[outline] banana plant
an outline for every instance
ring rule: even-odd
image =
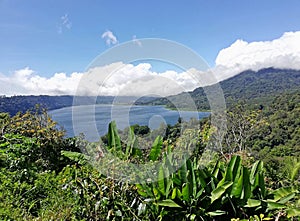
[[[289,202],[294,199],[298,192],[295,188],[287,187],[283,187],[276,190],[269,190],[265,187],[263,161],[256,161],[250,169],[242,165],[241,157],[237,155],[231,157],[230,161],[227,165],[222,162],[217,162],[212,170],[205,167],[199,167],[197,158],[187,159],[183,154],[180,167],[178,164],[178,155],[174,154],[169,146],[166,151],[162,156],[163,144],[163,137],[157,137],[152,146],[148,159],[151,162],[158,162],[162,157],[162,161],[157,168],[157,177],[156,182],[136,184],[137,193],[145,200],[139,207],[143,211],[149,212],[162,218],[174,217],[174,213],[180,220],[211,220],[213,216],[216,219],[227,219],[233,217],[242,219],[261,214],[267,215],[271,212],[282,211],[289,217],[300,216],[300,209],[289,206]],[[128,160],[130,156],[137,157],[139,149],[137,141],[132,130],[129,130],[128,142],[125,148],[122,145],[115,123],[113,122],[109,125],[108,138],[108,145],[107,149],[117,156],[122,160]],[[63,154],[74,159],[84,160],[81,156],[77,155]]]
[[[172,158],[172,153],[164,155],[162,164],[159,168],[158,173],[157,182],[149,184],[138,184],[136,185],[138,193],[145,198],[145,203],[149,205],[149,209],[153,208],[154,204],[156,210],[160,208],[165,212],[165,216],[167,217],[168,212],[176,212],[178,216],[185,220],[193,220],[199,217],[203,218],[221,215],[225,213],[224,211],[216,210],[212,208],[209,208],[209,194],[214,186],[213,175],[206,169],[201,169],[197,168],[196,158],[192,161],[191,159],[184,160],[182,165],[176,173],[170,174],[170,171],[173,170],[171,162]]]
[[[242,165],[240,156],[233,156],[225,169],[220,162],[217,162],[213,170],[210,171],[206,168],[197,168],[196,158],[193,160],[189,159],[180,167],[176,173],[169,174],[170,160],[165,154],[164,159],[164,164],[159,168],[158,175],[158,181],[150,184],[137,184],[137,189],[141,196],[145,197],[146,204],[156,205],[156,210],[164,211],[164,214],[173,213],[176,211],[178,217],[180,217],[184,220],[210,219],[213,217],[217,217],[225,219],[231,216],[238,218],[248,218],[252,215],[267,214],[271,211],[285,210],[288,217],[299,215],[299,210],[296,208],[288,208],[286,204],[296,196],[296,190],[292,188],[286,187],[271,191],[267,191],[264,181],[263,168],[263,162],[257,161],[250,169]]]

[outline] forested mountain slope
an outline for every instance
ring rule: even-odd
[[[241,73],[235,76],[220,82],[220,85],[223,91],[226,102],[229,106],[240,100],[246,100],[248,105],[264,105],[268,104],[273,100],[274,96],[280,95],[284,92],[291,92],[299,90],[300,86],[300,71],[296,70],[268,68],[266,69],[262,69],[256,72],[249,70]],[[183,108],[189,108],[186,103],[186,97],[191,95],[198,109],[203,110],[208,110],[210,107],[205,93],[203,88],[198,88],[191,92],[187,92],[176,95],[158,99],[144,104],[161,105],[167,105],[167,107],[174,108],[174,104]]]

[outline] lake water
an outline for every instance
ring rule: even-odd
[[[173,125],[177,122],[179,117],[186,121],[190,120],[191,118],[200,119],[209,116],[210,112],[182,111],[170,110],[165,108],[162,106],[146,106],[112,105],[84,105],[80,106],[74,106],[50,111],[49,113],[58,124],[66,130],[68,136],[78,135],[80,133],[84,133],[86,139],[90,141],[95,141],[99,140],[99,137],[105,135],[107,132],[108,125],[112,120],[116,121],[118,129],[123,129],[134,124],[147,125],[152,129],[157,129],[161,123]]]

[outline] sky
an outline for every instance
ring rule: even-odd
[[[272,66],[280,68],[289,68],[300,69],[300,1],[296,0],[281,1],[277,0],[228,1],[214,0],[160,1],[156,0],[148,1],[139,0],[127,1],[123,0],[101,1],[80,1],[54,0],[50,1],[28,0],[0,0],[0,94],[10,95],[19,94],[75,94],[78,83],[83,76],[88,76],[87,68],[96,57],[126,42],[131,41],[142,47],[140,39],[148,38],[165,39],[173,41],[188,47],[204,59],[218,80],[222,80],[247,69],[256,69]],[[201,85],[191,77],[187,70],[180,70],[175,67],[148,62],[133,64],[128,64],[122,63],[108,64],[108,68],[101,67],[95,68],[91,71],[100,75],[103,71],[114,70],[109,68],[119,68],[104,86],[102,91],[104,95],[117,94],[122,91],[127,95],[147,93],[142,89],[129,92],[124,92],[124,88],[128,88],[128,82],[132,83],[132,79],[140,78],[139,83],[147,82],[152,86],[156,84],[156,94],[167,95],[188,90],[192,90]],[[159,91],[163,84],[159,84],[157,77],[171,79],[174,85],[170,91]],[[203,70],[196,72],[191,66],[191,72],[201,74]]]

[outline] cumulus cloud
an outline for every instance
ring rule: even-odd
[[[220,51],[216,59],[216,66],[206,71],[200,71],[193,68],[180,72],[173,71],[155,72],[149,63],[142,63],[135,65],[118,62],[99,67],[95,67],[83,73],[73,73],[69,75],[65,73],[56,73],[52,76],[47,78],[36,73],[28,67],[14,72],[11,76],[7,76],[0,73],[0,94],[8,95],[21,94],[33,94],[37,95],[41,94],[56,95],[68,94],[71,95],[133,95],[139,96],[154,95],[165,96],[193,90],[198,87],[212,84],[237,74],[248,69],[257,70],[268,67],[298,69],[300,70],[300,32],[289,32],[284,34],[279,38],[271,41],[249,42],[238,40],[228,47]],[[108,45],[118,43],[116,38],[109,30],[101,36],[106,39]]]
[[[69,19],[68,14],[64,14],[66,15],[61,16],[61,21],[58,27],[58,33],[60,34],[62,33],[64,29],[66,29],[70,30],[72,28],[72,24],[70,20]]]
[[[20,70],[15,71],[11,76],[4,76],[0,77],[0,94],[9,95],[16,95],[20,94],[25,95],[66,95],[75,93],[76,86],[82,77],[82,73],[77,73],[75,72],[68,76],[64,73],[56,73],[52,76],[48,78],[40,76],[28,67]],[[9,85],[9,89],[4,85]]]
[[[199,86],[197,79],[195,79],[191,73],[187,72],[178,73],[174,71],[167,71],[160,73],[152,71],[150,63],[141,63],[137,65],[129,64],[125,64],[121,62],[117,62],[106,66],[93,68],[86,72],[82,78],[78,87],[77,93],[81,95],[108,95],[145,96],[150,95],[165,96],[179,93],[183,91],[193,90]]]
[[[180,92],[192,90],[200,86],[198,81],[194,76],[195,70],[178,73],[174,71],[167,71],[159,73],[152,71],[150,63],[143,63],[136,65],[117,62],[105,66],[95,67],[83,73],[73,73],[69,76],[64,73],[56,73],[52,76],[48,78],[37,75],[34,71],[27,67],[23,69],[15,71],[11,77],[0,76],[0,86],[3,85],[0,89],[0,94],[11,95],[17,94],[32,95],[38,95],[42,94],[53,95],[91,95],[102,96],[106,95],[125,96],[143,96],[150,95],[165,96],[180,93]],[[4,85],[9,85],[10,90]]]
[[[215,61],[216,65],[213,70],[217,73],[219,80],[235,75],[245,70],[249,69],[253,70],[257,70],[268,67],[281,68],[300,69],[300,31],[296,32],[287,32],[283,34],[280,38],[270,41],[247,42],[243,40],[239,40],[235,41],[232,45],[220,51]]]
[[[103,38],[101,39],[105,39],[105,41],[108,46],[117,44],[118,42],[117,37],[109,30],[108,30],[104,32],[101,37]]]

